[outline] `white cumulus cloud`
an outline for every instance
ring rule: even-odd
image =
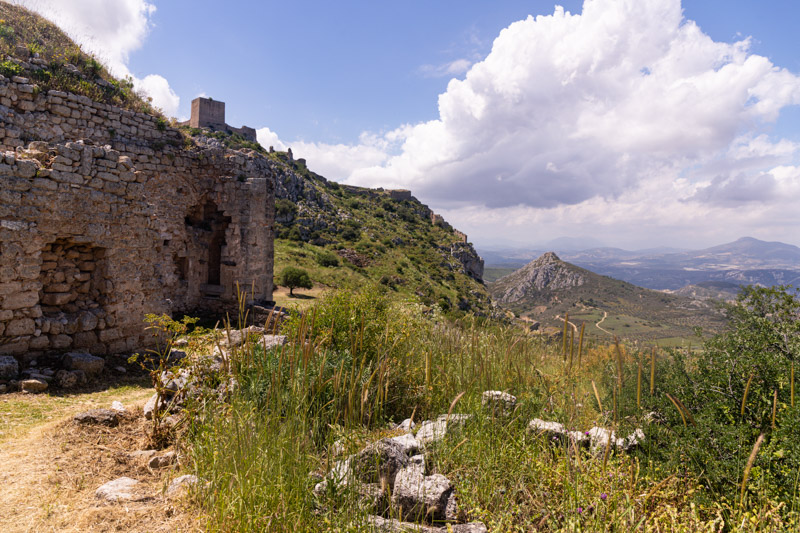
[[[350,146],[307,144],[294,150],[315,169],[317,156],[339,178],[356,185],[408,188],[478,240],[544,241],[555,236],[592,231],[593,237],[631,246],[680,243],[687,236],[712,242],[748,234],[795,240],[790,228],[800,222],[795,206],[800,200],[797,144],[764,134],[786,106],[800,104],[800,77],[751,52],[749,37],[733,43],[715,42],[692,21],[684,19],[680,0],[585,0],[581,14],[572,14],[557,6],[551,15],[530,17],[502,29],[486,58],[471,65],[462,79],[452,79],[438,101],[439,118],[420,124],[406,125],[384,136],[386,145],[373,141]]]
[[[162,75],[150,74],[141,79],[132,75],[127,65],[130,53],[142,46],[150,27],[150,18],[156,9],[155,5],[145,0],[15,0],[15,2],[44,16],[56,24],[80,45],[84,51],[93,55],[106,65],[111,73],[119,77],[132,76],[135,88],[142,91],[153,99],[153,103],[169,115],[176,115],[180,99],[169,86],[168,82]]]

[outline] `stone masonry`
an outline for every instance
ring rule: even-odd
[[[256,129],[244,125],[238,129],[225,123],[225,103],[211,98],[198,97],[193,100],[191,104],[191,115],[189,121],[183,123],[195,128],[205,128],[213,130],[226,131],[237,134],[250,141],[256,142],[257,138]]]
[[[33,358],[80,349],[100,355],[133,351],[148,343],[144,320],[145,313],[172,313],[227,309],[235,305],[239,288],[251,304],[271,301],[273,285],[274,163],[252,151],[234,151],[212,146],[185,146],[182,135],[154,116],[133,112],[61,92],[40,93],[26,78],[0,79],[0,297],[0,355],[13,355],[24,365]]]

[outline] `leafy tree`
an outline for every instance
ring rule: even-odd
[[[290,288],[290,296],[293,296],[293,292],[294,288],[300,288],[311,289],[313,285],[311,280],[307,271],[299,268],[289,266],[283,269],[280,276],[280,284]]]

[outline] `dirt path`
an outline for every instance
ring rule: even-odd
[[[130,458],[130,452],[140,448],[144,440],[141,406],[152,393],[152,389],[134,385],[100,392],[64,396],[9,394],[0,397],[0,510],[0,532],[82,531],[196,531],[189,514],[180,509],[181,505],[155,498],[142,502],[119,504],[105,504],[94,498],[94,491],[99,485],[123,475],[140,479],[154,494],[169,474],[149,473],[145,464],[135,464]],[[113,400],[121,401],[130,412],[116,429],[80,426],[70,422],[73,415],[92,408],[109,407]]]
[[[611,332],[603,328],[600,324],[605,321],[606,317],[607,319],[608,313],[605,311],[603,311],[603,315],[602,319],[598,321],[595,325],[597,328],[606,333],[610,335],[614,335]]]
[[[573,329],[576,334],[578,333],[578,329],[577,325],[571,322],[568,322],[569,324]],[[556,315],[555,318],[563,322],[565,319],[559,315]]]

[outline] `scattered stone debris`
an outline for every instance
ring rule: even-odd
[[[48,389],[48,384],[46,381],[39,379],[27,379],[20,381],[19,385],[21,390],[24,392],[33,393],[39,393],[43,392]]]
[[[116,427],[119,423],[119,414],[117,411],[109,409],[93,409],[86,412],[78,414],[73,417],[73,420],[78,423],[88,425],[101,425],[109,427]]]
[[[120,402],[116,400],[112,402],[111,409],[114,411],[118,412],[119,414],[123,414],[127,413],[127,411],[123,404]]]
[[[529,431],[544,435],[551,440],[561,442],[567,441],[579,447],[588,446],[594,454],[603,451],[609,444],[613,448],[627,451],[643,442],[645,438],[644,432],[638,428],[626,438],[617,438],[615,432],[606,428],[594,427],[585,432],[577,431],[568,431],[561,423],[537,419],[530,420],[528,427]]]
[[[486,391],[482,394],[482,405],[490,409],[494,412],[500,414],[509,414],[514,411],[517,401],[516,397],[508,393],[494,390]]]
[[[103,370],[105,362],[103,358],[99,357],[83,352],[70,352],[63,355],[62,360],[63,367],[68,370],[79,370],[84,372],[89,375],[99,375]]]
[[[417,440],[423,445],[430,443],[437,442],[443,439],[450,430],[461,427],[464,423],[472,417],[472,415],[460,414],[450,414],[452,415],[442,414],[434,421],[428,421],[422,422],[416,436]]]
[[[392,492],[392,502],[394,509],[400,512],[402,516],[408,519],[421,522],[427,519],[437,522],[454,522],[457,518],[457,507],[453,487],[449,479],[440,474],[424,475],[424,459],[410,464],[397,473]]]
[[[153,469],[158,469],[167,467],[171,466],[177,462],[177,455],[175,451],[170,451],[160,455],[156,455],[150,458],[148,462],[148,466]]]
[[[200,483],[199,479],[196,475],[186,474],[188,475],[183,475],[176,478],[172,481],[166,491],[167,498],[177,498],[182,496]]]
[[[95,498],[102,499],[110,502],[129,501],[135,499],[132,489],[139,484],[139,481],[128,477],[121,477],[108,482],[99,487],[95,492]]]

